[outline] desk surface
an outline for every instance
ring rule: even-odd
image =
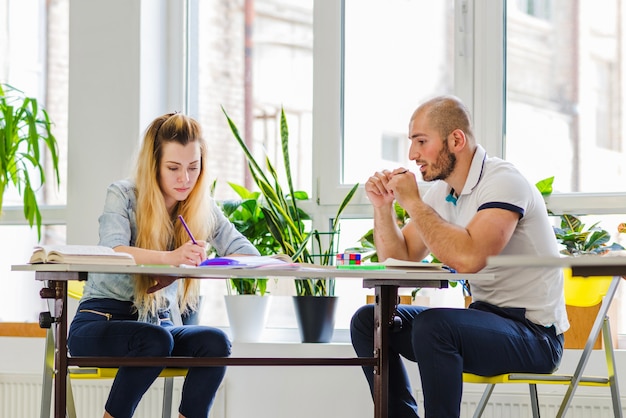
[[[553,257],[529,256],[496,256],[488,258],[488,265],[493,266],[517,266],[540,267],[552,267],[571,268],[574,275],[579,276],[598,276],[602,275],[613,276],[626,276],[626,255],[622,252],[615,252],[605,256],[592,255]]]
[[[251,277],[318,278],[334,278],[338,279],[347,278],[372,279],[382,280],[387,279],[412,281],[419,280],[429,281],[436,280],[454,281],[467,280],[475,281],[480,280],[493,280],[493,274],[465,274],[453,273],[443,270],[424,269],[342,270],[327,268],[319,268],[303,267],[296,269],[214,267],[204,268],[137,266],[106,265],[86,264],[82,265],[74,264],[25,264],[25,265],[12,265],[12,271],[25,271],[58,273],[62,272],[75,273],[110,273],[145,274],[212,279],[239,278]],[[63,281],[62,275],[58,278]]]

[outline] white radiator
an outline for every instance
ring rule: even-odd
[[[0,373],[0,418],[39,418],[41,397],[41,378],[37,375]],[[528,418],[532,416],[527,389],[521,385],[505,385],[508,387],[497,387],[483,416],[485,418]],[[73,380],[72,386],[77,404],[77,415],[81,418],[98,418],[102,416],[103,408],[110,386],[111,380]],[[577,392],[566,418],[613,418],[609,389],[601,388]],[[143,398],[134,418],[153,418],[161,416],[163,380],[158,379]],[[539,393],[541,413],[542,417],[555,417],[562,399],[563,388],[555,389],[539,386]],[[471,418],[482,393],[482,385],[472,385],[471,389],[466,388],[463,395],[460,418]],[[209,418],[226,418],[226,393],[223,384],[218,393]],[[173,406],[175,411],[180,399],[180,392],[183,378],[175,378]],[[421,404],[422,399],[420,391],[416,391],[416,397]],[[625,402],[622,398],[623,412],[626,416]]]
[[[41,378],[36,375],[12,374],[0,374],[0,418],[20,418],[39,417],[40,413],[41,393]],[[83,418],[102,417],[105,404],[112,380],[105,379],[89,380],[81,380],[73,379],[72,384],[76,406],[77,417]],[[161,417],[163,388],[163,379],[157,379],[142,399],[133,418],[150,418]],[[225,418],[225,400],[223,386],[219,389],[212,409],[209,418]],[[183,378],[175,378],[173,398],[173,417],[177,417],[177,408],[180,400]]]
[[[41,379],[35,379],[32,375],[10,374],[0,374],[0,417],[4,418],[15,417],[38,417],[40,405]]]
[[[532,418],[529,390],[523,385],[505,385],[508,387],[496,387],[483,414],[483,418]],[[614,418],[611,398],[608,388],[579,388],[566,414],[567,418]],[[564,387],[558,386],[558,390],[552,389],[556,387],[538,386],[539,394],[540,412],[542,417],[555,417],[559,409],[565,391]],[[472,418],[482,394],[483,385],[466,385],[462,400],[460,418]],[[423,401],[421,391],[416,391],[416,400]],[[622,399],[622,413],[626,415],[624,399]],[[423,408],[420,409],[420,416],[423,416]],[[421,408],[424,402],[419,402]],[[582,393],[583,389],[589,392]]]
[[[528,394],[492,394],[488,405],[483,414],[483,418],[528,418],[532,417],[532,412]],[[610,398],[586,396],[575,396],[566,416],[569,418],[614,418]],[[558,411],[562,397],[554,396],[546,396],[539,393],[540,412],[542,417],[555,417]],[[480,399],[480,394],[473,397],[464,396],[461,412],[461,418],[471,418]]]

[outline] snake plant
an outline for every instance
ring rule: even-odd
[[[307,228],[305,221],[310,220],[310,216],[299,206],[299,202],[309,199],[307,192],[295,190],[292,179],[289,149],[289,132],[284,110],[281,108],[280,124],[281,146],[287,184],[286,188],[281,185],[276,167],[266,154],[264,168],[259,164],[242,138],[236,125],[228,115],[224,108],[222,108],[232,133],[245,154],[252,177],[264,199],[261,208],[263,216],[271,235],[282,252],[292,258],[294,262],[330,265],[335,255],[334,251],[339,230],[340,216],[356,192],[358,184],[354,185],[345,197],[340,205],[332,224],[331,231],[320,231]],[[295,279],[296,290],[297,296],[334,296],[334,280],[310,278],[312,279]],[[325,235],[330,238],[324,240]]]

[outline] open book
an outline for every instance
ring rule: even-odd
[[[43,245],[41,246],[36,246],[30,259],[29,263],[33,264],[38,263],[56,263],[79,264],[102,264],[125,265],[136,265],[134,258],[128,253],[115,252],[112,248],[101,246],[77,245]]]

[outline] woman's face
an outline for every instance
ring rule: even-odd
[[[191,142],[184,146],[176,142],[169,142],[164,144],[162,151],[162,158],[160,162],[160,172],[158,182],[164,197],[166,207],[169,213],[177,202],[185,200],[189,195],[195,186],[201,171],[201,155],[199,141]]]

